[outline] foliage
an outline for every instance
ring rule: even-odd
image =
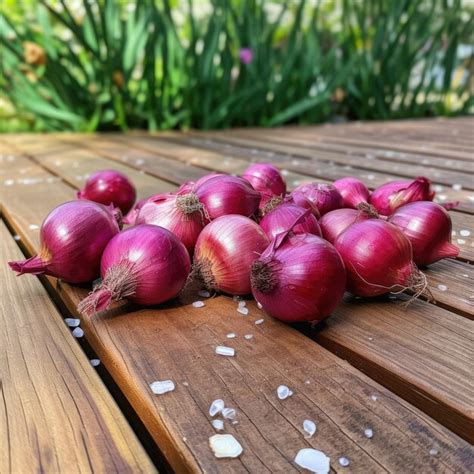
[[[387,118],[468,112],[473,103],[469,91],[470,76],[453,85],[453,73],[459,67],[458,45],[467,40],[472,17],[459,0],[433,0],[427,1],[393,0],[274,1],[256,0],[146,0],[124,3],[117,0],[25,0],[19,4],[6,0],[0,14],[0,37],[2,64],[0,82],[5,98],[14,106],[16,119],[24,118],[33,130],[96,130],[140,128],[212,128],[252,125],[272,126],[290,122],[311,123],[324,121],[340,113],[350,118]],[[250,48],[252,61],[238,59],[242,48]]]

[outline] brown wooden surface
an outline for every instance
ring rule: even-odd
[[[335,357],[301,334],[266,317],[262,327],[252,323],[263,314],[252,305],[249,318],[236,313],[236,303],[222,296],[206,302],[206,308],[196,309],[188,304],[198,296],[191,294],[175,307],[146,310],[126,307],[117,310],[115,315],[97,317],[83,322],[85,334],[175,469],[276,471],[296,468],[291,462],[298,449],[310,444],[330,454],[333,468],[338,470],[337,457],[342,454],[352,458],[351,467],[355,472],[407,471],[471,470],[472,448],[402,399],[412,403],[465,438],[473,441],[473,343],[471,281],[472,234],[464,246],[461,259],[437,263],[428,272],[439,306],[419,301],[407,308],[391,300],[367,303],[345,301],[315,338],[337,355]],[[198,134],[184,136],[168,133],[159,137],[104,135],[93,138],[70,135],[52,137],[24,136],[0,137],[14,148],[15,157],[0,179],[15,181],[2,189],[6,218],[32,253],[38,244],[38,231],[29,228],[30,223],[38,224],[49,209],[73,196],[74,190],[91,170],[121,166],[136,181],[142,195],[168,191],[181,181],[198,178],[210,170],[240,173],[252,161],[273,161],[284,169],[290,187],[318,175],[306,164],[306,172],[293,156],[282,156],[268,149],[272,134],[283,136],[282,130],[266,131],[258,149],[252,141],[235,148],[235,133],[203,134],[199,143],[193,142]],[[213,432],[207,412],[211,400],[221,397],[238,409],[238,425],[225,425],[244,444],[245,454],[239,461],[215,461],[206,442]],[[466,123],[453,120],[455,148],[430,147],[428,151],[415,143],[427,139],[413,137],[401,151],[404,160],[428,156],[433,172],[447,168],[441,164],[448,159],[469,162],[469,142]],[[470,189],[456,191],[445,184],[447,199],[463,198],[461,209],[452,213],[457,231],[472,228]],[[177,384],[176,392],[160,397],[152,396],[147,385],[155,379],[172,378]],[[396,149],[358,131],[351,149]],[[71,310],[86,291],[60,284],[55,290]],[[302,149],[313,150],[306,141],[327,133],[326,127],[286,129],[286,136],[306,133]],[[345,174],[374,174],[375,185],[396,175],[384,171],[347,170],[338,157],[335,168],[343,167]],[[304,418],[321,422],[314,440],[304,440],[300,429]],[[233,360],[215,356],[212,350],[221,343],[237,347],[237,355]],[[295,391],[295,396],[283,403],[277,400],[274,389],[283,382]],[[377,434],[370,442],[361,435],[361,426],[368,422]],[[33,186],[21,183],[22,176],[35,176],[41,181]],[[366,372],[375,382],[340,360],[338,354]],[[329,140],[338,144],[330,153],[345,154],[338,137]],[[376,124],[384,130],[384,143],[392,143],[386,124]],[[404,143],[399,136],[409,132],[397,126],[395,143]],[[433,444],[440,445],[438,456],[428,455]],[[226,340],[226,332],[237,332],[237,340]],[[347,140],[355,125],[348,125],[343,136]],[[450,288],[445,293],[436,288],[441,282]],[[378,386],[375,380],[392,389],[396,395]],[[243,334],[254,334],[252,341],[242,339]],[[432,123],[422,134],[437,130]],[[333,179],[324,168],[324,179]]]
[[[34,278],[16,278],[6,265],[5,261],[21,259],[22,254],[3,222],[0,222],[0,302],[0,400],[0,473],[53,472],[153,472],[154,468],[119,409],[66,326],[41,284]]]

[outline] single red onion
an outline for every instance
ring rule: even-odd
[[[256,163],[250,165],[245,171],[242,176],[250,182],[254,189],[266,195],[273,196],[284,196],[286,193],[286,184],[279,170],[273,165],[269,163]]]
[[[451,236],[452,226],[451,219],[447,211],[443,207],[436,203],[429,201],[421,201],[407,204],[397,209],[388,219],[388,221],[400,228],[412,244],[413,252],[413,260],[418,265],[428,265],[444,258],[455,257],[459,254],[459,249],[451,243]]]
[[[322,216],[316,206],[306,195],[301,192],[295,190],[290,194],[285,197],[285,202],[291,202],[300,207],[305,209],[309,209],[314,216],[318,219]]]
[[[203,207],[194,193],[163,194],[154,196],[150,198],[144,203],[135,220],[135,224],[150,224],[160,226],[167,229],[177,236],[186,247],[190,255],[193,254],[195,244],[200,233],[208,221],[205,217]]]
[[[251,276],[252,292],[255,298],[269,315],[286,322],[319,321],[329,316],[342,299],[345,290],[346,280],[346,274],[343,262],[337,251],[332,245],[321,238],[311,234],[294,234],[290,231],[279,235],[271,243],[265,251],[252,265]]]
[[[413,261],[412,247],[409,240],[398,227],[383,220],[377,219],[371,219],[351,225],[335,239],[334,245],[342,257],[347,271],[347,289],[355,295],[372,297],[390,292],[398,292],[408,289],[412,290],[418,295],[424,291],[427,285],[425,274],[419,271]]]
[[[70,201],[60,205],[50,212],[42,224],[40,231],[40,250],[38,255],[24,261],[9,262],[10,267],[21,275],[26,273],[51,275],[70,283],[85,283],[98,278],[99,274],[101,256],[107,244],[120,230],[114,215],[112,208],[90,201]]]
[[[294,192],[301,193],[317,207],[321,216],[330,211],[341,208],[345,205],[342,197],[338,190],[333,185],[321,183],[308,183],[306,184],[302,184],[295,188]]]
[[[360,180],[354,177],[347,177],[334,181],[333,185],[339,192],[343,198],[344,207],[356,209],[359,204],[364,203],[368,203],[370,192],[364,183]]]
[[[301,207],[288,203],[284,203],[277,207],[272,211],[264,216],[260,223],[260,225],[270,240],[274,238],[279,234],[288,230],[297,219],[307,213],[298,224],[291,228],[294,233],[310,233],[316,235],[321,236],[321,230],[316,219],[313,214]]]
[[[207,216],[211,219],[230,214],[240,214],[248,217],[253,215],[257,211],[261,197],[259,192],[253,189],[248,181],[240,177],[225,175],[218,175],[211,177],[200,183],[196,183],[194,189],[194,193],[203,205]]]
[[[159,304],[177,296],[184,286],[187,280],[191,265],[189,255],[186,249],[176,236],[168,230],[158,226],[142,224],[128,229],[115,236],[108,244],[101,259],[100,270],[102,281],[77,307],[80,312],[88,315],[102,311],[108,308],[113,300],[118,301],[125,299],[141,305],[148,306]]]
[[[373,205],[380,214],[387,216],[391,214],[398,208],[411,202],[422,201],[432,201],[435,194],[431,189],[431,181],[424,177],[419,177],[411,181],[393,181],[378,187],[370,194],[369,203]]]
[[[136,218],[140,210],[150,197],[146,197],[146,198],[141,199],[137,202],[135,204],[122,220],[123,225],[124,224],[131,225],[135,225]]]
[[[103,170],[92,174],[87,180],[83,189],[77,192],[77,198],[89,200],[97,202],[106,205],[112,204],[120,209],[123,215],[126,215],[132,207],[136,198],[136,191],[133,185],[125,175],[115,170]]]
[[[325,214],[318,222],[320,226],[323,237],[331,243],[334,243],[337,237],[351,225],[371,218],[377,218],[378,216],[373,207],[367,204],[359,204],[360,209],[352,209],[348,208],[338,209]]]
[[[190,192],[198,186],[210,179],[219,176],[226,176],[225,174],[221,173],[211,173],[206,175],[205,175],[200,178],[196,181],[190,181],[192,180],[187,181],[181,185],[178,189],[178,192],[187,191],[185,192]]]
[[[198,238],[195,249],[194,262],[194,271],[208,289],[225,292],[235,295],[244,295],[250,293],[250,268],[253,262],[264,249],[268,246],[269,240],[260,226],[250,219],[241,215],[227,215],[217,218],[205,227]]]

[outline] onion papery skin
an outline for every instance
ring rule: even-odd
[[[267,313],[271,316],[288,323],[307,321],[315,322],[320,321],[328,317],[342,299],[346,284],[346,274],[343,262],[338,252],[331,244],[319,237],[311,234],[299,234],[287,233],[279,244],[277,241],[282,235],[275,239],[260,257],[256,260],[252,266],[251,278],[253,295]]]
[[[411,202],[422,201],[432,201],[435,194],[431,189],[431,181],[424,177],[419,177],[411,181],[392,181],[377,188],[370,194],[369,203],[381,214],[387,216],[391,215],[396,209]]]
[[[115,236],[106,247],[101,260],[101,270],[102,282],[80,304],[78,308],[80,312],[90,315],[107,309],[113,300],[119,301],[125,299],[141,305],[148,306],[159,304],[176,297],[185,285],[190,269],[191,264],[189,255],[185,247],[173,233],[161,227],[152,225],[142,224],[130,228]]]
[[[338,209],[325,214],[318,222],[323,236],[326,240],[333,244],[337,237],[351,225],[374,217],[369,214],[369,213],[359,210],[348,208]]]
[[[150,198],[144,203],[137,216],[135,222],[136,225],[143,224],[150,224],[160,226],[169,230],[184,244],[191,256],[193,255],[195,245],[198,237],[207,222],[201,205],[197,199],[193,203],[193,194],[162,194]]]
[[[417,269],[413,261],[411,243],[399,228],[394,225],[379,219],[370,219],[365,221],[351,225],[337,237],[334,243],[344,262],[347,273],[347,289],[354,295],[369,297],[377,296],[390,292],[395,292],[407,289],[419,290],[418,284],[426,286],[426,281],[420,282],[423,276]]]
[[[410,203],[399,208],[388,218],[388,221],[400,228],[412,244],[413,254],[413,259],[417,265],[423,266],[431,264],[444,258],[452,258],[457,257],[459,253],[459,249],[451,243],[452,222],[448,212],[439,204],[429,201],[421,201]]]
[[[364,183],[360,180],[354,177],[347,177],[335,181],[333,184],[335,188],[339,191],[343,199],[344,207],[355,209],[357,209],[357,206],[362,203],[368,203],[370,192]]]
[[[248,181],[240,177],[225,175],[218,175],[209,178],[200,184],[196,183],[194,191],[199,200],[203,204],[207,216],[211,219],[215,219],[222,216],[230,214],[239,214],[248,217],[254,215],[258,208],[261,197],[260,193],[253,189]]]
[[[321,215],[318,209],[314,203],[307,197],[301,192],[294,190],[293,192],[286,196],[284,201],[293,203],[296,205],[305,209],[309,209],[314,216],[318,219],[322,216]]]
[[[278,206],[272,211],[264,216],[260,223],[260,225],[270,240],[274,238],[279,234],[288,230],[293,223],[307,211],[303,208],[289,203],[285,203]],[[308,233],[321,236],[321,230],[316,219],[313,214],[309,213],[303,219],[300,223],[295,225],[292,230],[295,234],[302,233]]]
[[[245,171],[243,175],[243,178],[250,182],[253,188],[265,195],[274,196],[284,196],[286,193],[286,182],[278,169],[273,165],[269,163],[256,163],[249,166]]]
[[[92,174],[87,180],[83,189],[77,192],[77,198],[89,200],[106,205],[112,204],[120,209],[123,215],[126,215],[132,207],[136,199],[136,191],[134,186],[125,175],[115,170],[103,170]]]
[[[132,208],[122,220],[123,224],[130,225],[135,225],[136,219],[140,210],[143,206],[151,197],[147,197],[142,199],[141,199],[137,202],[135,204]]]
[[[194,260],[194,269],[197,275],[203,282],[208,289],[228,293],[234,295],[245,295],[250,293],[250,269],[253,262],[265,249],[269,243],[267,236],[261,227],[249,218],[239,215],[228,215],[217,218],[205,227],[198,238],[195,249]]]
[[[305,184],[302,184],[295,188],[294,192],[298,192],[303,194],[308,199],[316,206],[321,216],[330,211],[344,207],[344,202],[342,197],[338,190],[333,185],[322,183],[309,183]]]
[[[21,262],[9,262],[10,267],[21,275],[26,273],[50,275],[70,283],[83,283],[91,281],[99,277],[101,256],[107,244],[120,230],[114,215],[112,208],[90,201],[81,201],[77,200],[61,204],[49,213],[42,224],[40,232],[40,251],[37,256]]]

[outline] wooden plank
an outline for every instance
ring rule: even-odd
[[[36,278],[17,278],[4,262],[24,258],[2,221],[0,227],[0,278],[2,283],[0,287],[0,392],[2,401],[0,408],[0,472],[66,472],[72,469],[77,472],[156,472],[154,467],[112,398],[69,331],[44,289]]]
[[[130,398],[131,403],[141,415],[151,433],[161,441],[162,448],[164,436],[168,456],[172,457],[174,465],[180,465],[175,451],[181,451],[186,448],[183,444],[169,438],[170,425],[176,426],[177,420],[166,418],[165,427],[161,419],[157,421],[156,408],[160,402],[151,398],[147,390],[147,383],[160,377],[167,378],[168,374],[176,373],[176,368],[166,370],[162,360],[169,360],[162,357],[154,359],[158,354],[156,347],[157,343],[165,353],[172,354],[177,364],[182,364],[182,347],[178,340],[174,345],[172,333],[185,334],[189,337],[189,345],[194,344],[190,363],[197,360],[208,360],[216,343],[226,343],[223,330],[228,331],[233,330],[240,335],[252,333],[261,337],[252,321],[259,316],[256,308],[251,305],[251,314],[253,318],[243,318],[235,312],[235,304],[225,297],[219,297],[213,302],[207,302],[209,307],[201,313],[188,305],[167,310],[161,309],[158,314],[151,310],[136,311],[127,316],[106,318],[102,317],[84,320],[83,325],[86,330],[86,335],[119,384],[121,388]],[[29,228],[29,223],[38,214],[38,202],[43,208],[43,214],[53,207],[57,199],[66,200],[70,191],[57,182],[54,186],[54,196],[47,184],[39,184],[23,192],[21,198],[9,188],[5,193],[6,213],[10,223],[31,246],[31,251],[38,244],[37,233]],[[296,353],[290,356],[290,351],[276,355],[266,345],[285,338],[282,334],[272,331],[292,331],[288,328],[266,317],[264,329],[268,338],[263,347],[258,346],[258,351],[262,350],[260,366],[265,367],[275,364],[275,357],[290,370],[292,364],[299,367],[303,363],[290,357],[297,357]],[[72,288],[67,285],[60,285],[57,289],[72,310],[85,293],[84,289]],[[219,336],[215,339],[209,339],[207,345],[201,340],[194,342],[194,334],[201,329]],[[234,378],[233,371],[229,379],[215,381],[219,388],[213,395],[217,399],[216,393],[226,390],[220,383],[230,384]],[[433,307],[438,317],[448,320],[453,316],[440,308]],[[465,337],[446,329],[445,337],[449,340]],[[191,433],[180,425],[178,433],[188,439]],[[205,387],[199,386],[199,391],[208,389],[208,379],[201,373],[199,379],[205,381]],[[446,388],[437,384],[433,396],[439,396]],[[318,354],[305,354],[313,360],[330,356]],[[387,310],[397,317],[399,308],[393,305]],[[184,420],[178,421],[184,425],[189,424],[189,413],[195,413],[188,410]],[[394,331],[396,339],[406,337],[402,330]],[[300,334],[301,340],[300,344],[310,350],[305,337]],[[190,367],[181,372],[185,378],[195,369]],[[429,378],[432,369],[427,361],[425,376]],[[208,454],[201,445],[198,458]],[[222,314],[231,318],[226,322],[216,315]],[[387,350],[382,337],[378,339],[383,350]],[[164,336],[158,341],[152,338],[159,334]],[[133,361],[128,360],[129,352],[133,353]],[[268,399],[270,395],[261,393],[261,397]],[[143,382],[137,389],[137,378]],[[151,344],[150,353],[144,348]],[[133,330],[133,338],[127,331]],[[162,319],[166,322],[165,326],[161,326]],[[220,358],[212,360],[219,364]],[[403,371],[398,374],[403,380]],[[198,409],[205,413],[207,409],[202,408]],[[455,366],[455,355],[451,365]],[[229,324],[224,330],[221,325]],[[422,324],[419,330],[424,334]],[[246,372],[239,372],[243,378]],[[281,436],[279,430],[274,436]],[[142,341],[143,336],[147,339],[146,343]],[[252,355],[250,364],[255,362]],[[160,317],[152,318],[153,313]],[[456,319],[457,325],[463,325]],[[320,351],[314,345],[314,351]],[[209,403],[213,398],[205,399]],[[461,346],[465,348],[465,340]],[[354,308],[348,308],[349,313]],[[188,448],[198,449],[194,446]]]

